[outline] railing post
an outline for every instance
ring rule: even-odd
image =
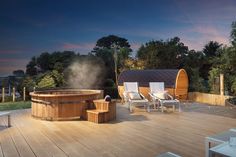
[[[25,96],[26,92],[25,94],[26,90],[26,89],[27,88],[23,87],[23,101],[25,101],[26,96],[25,98],[26,94]]]
[[[225,105],[225,101],[224,90],[224,75],[222,74],[220,74],[220,104]]]
[[[3,86],[2,91],[2,102],[5,102],[5,88]]]
[[[13,102],[15,102],[15,87],[13,87],[13,91],[12,94],[13,98]]]
[[[220,95],[224,95],[224,75],[222,74],[220,74]]]

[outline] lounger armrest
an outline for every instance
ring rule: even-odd
[[[148,93],[150,97],[154,102],[157,98],[152,94],[154,93],[150,93],[151,92]]]
[[[153,97],[154,96],[150,91],[149,94],[148,92],[149,96]]]
[[[139,93],[142,98],[142,99],[146,99],[145,96],[140,93]]]
[[[123,97],[125,102],[129,99],[128,92],[123,92]]]
[[[156,99],[161,100],[161,99],[153,94],[153,93],[150,92],[148,93],[152,99]]]
[[[165,94],[172,100],[174,100],[174,98],[168,93]]]

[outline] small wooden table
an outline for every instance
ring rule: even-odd
[[[236,147],[234,147],[230,146],[228,142],[226,143],[224,143],[211,148],[210,147],[209,153],[209,157],[211,157],[216,154],[227,157],[236,157]]]
[[[0,117],[5,116],[9,117],[8,118],[8,127],[12,126],[11,125],[11,121],[10,112],[0,112]]]
[[[211,136],[205,137],[205,157],[209,157],[209,151],[211,147],[212,144],[218,145],[224,143],[228,142],[231,136],[232,137],[236,137],[236,131],[235,131],[229,130],[231,131],[227,131],[216,134]]]

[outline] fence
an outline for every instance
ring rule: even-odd
[[[196,102],[211,104],[212,105],[216,105],[225,106],[226,102],[225,103],[226,99],[228,99],[232,97],[233,96],[229,96],[214,94],[207,93],[193,92],[189,92],[188,95],[188,99]]]
[[[194,101],[202,103],[208,103],[206,104],[216,105],[225,106],[226,104],[226,99],[232,98],[232,96],[228,96],[224,95],[224,75],[222,74],[220,74],[219,90],[220,94],[203,93],[197,92],[189,92],[188,95],[188,99]]]
[[[16,97],[18,97],[18,93],[17,95],[16,90],[14,86],[12,89],[12,92],[10,94],[6,94],[5,89],[6,88],[2,88],[1,93],[2,102],[6,102],[5,101],[6,96],[12,96],[12,101],[15,102],[16,101]],[[26,89],[27,88],[23,87],[23,101],[27,100],[26,99]]]

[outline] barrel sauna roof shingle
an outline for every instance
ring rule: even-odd
[[[122,72],[119,76],[118,80],[118,84],[119,86],[123,86],[123,82],[138,82],[139,84],[139,86],[145,87],[149,87],[149,82],[164,82],[166,88],[173,88],[175,87],[176,79],[179,69],[158,69],[156,70],[130,70]]]

